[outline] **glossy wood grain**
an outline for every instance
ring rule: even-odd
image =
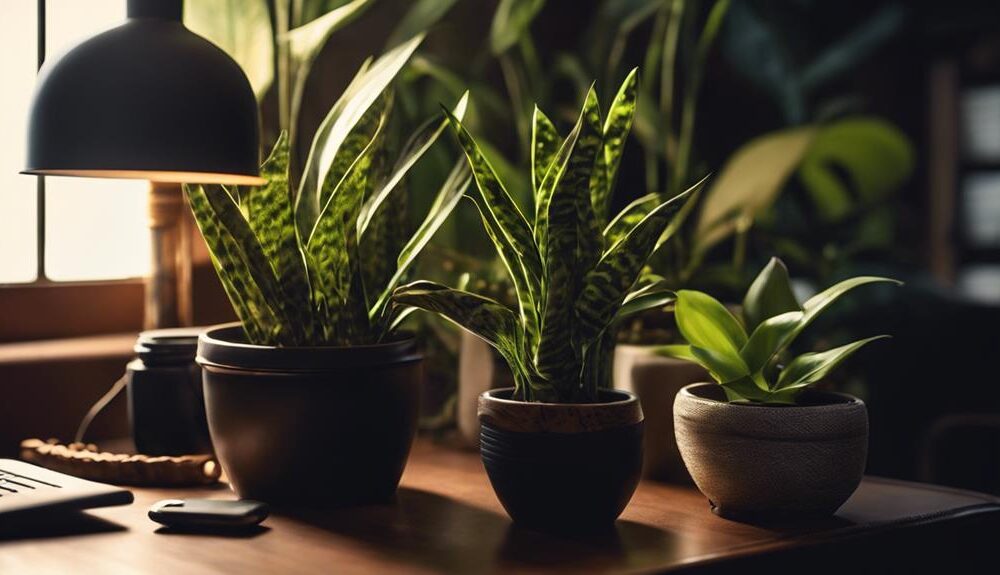
[[[889,554],[894,547],[918,547],[925,531],[941,525],[951,528],[972,521],[980,531],[994,533],[1000,517],[1000,501],[985,495],[869,478],[835,518],[806,525],[758,526],[727,521],[711,514],[704,498],[694,489],[643,482],[613,531],[599,535],[560,537],[538,534],[513,527],[494,496],[476,453],[457,451],[422,440],[415,446],[395,505],[271,516],[256,533],[235,537],[171,533],[146,518],[149,505],[162,498],[233,497],[227,490],[136,490],[136,502],[132,506],[96,510],[52,526],[0,524],[0,574],[71,573],[151,573],[164,575],[270,573],[639,573],[703,567],[742,570],[735,562],[765,557],[810,559],[802,550],[823,549],[824,543],[835,542],[839,556],[852,544],[882,535],[877,550]],[[886,534],[899,534],[898,540],[883,539]]]

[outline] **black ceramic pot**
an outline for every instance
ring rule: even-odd
[[[630,392],[603,390],[600,403],[579,404],[531,403],[511,400],[513,388],[487,391],[480,396],[478,412],[481,424],[480,444],[482,459],[492,485],[500,501],[516,524],[546,531],[590,531],[610,528],[628,503],[639,481],[642,465],[643,416],[637,397]]]
[[[197,361],[203,367],[206,412],[215,452],[235,492],[243,498],[262,500],[278,506],[326,507],[387,501],[394,495],[416,431],[422,375],[422,358],[412,336],[388,343],[368,346],[280,348],[248,344],[239,324],[230,324],[207,330],[199,340]]]

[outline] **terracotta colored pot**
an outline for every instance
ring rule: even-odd
[[[635,394],[610,390],[602,391],[602,403],[580,404],[531,403],[511,400],[513,388],[485,392],[480,396],[479,407],[482,458],[492,485],[502,505],[517,524],[547,531],[587,531],[611,527],[630,499],[639,481],[642,461],[643,415]]]
[[[615,349],[613,384],[616,389],[633,392],[637,395],[641,403],[645,419],[643,476],[653,480],[690,485],[692,481],[679,452],[674,431],[673,405],[675,397],[682,387],[707,380],[709,375],[705,369],[695,363],[653,354],[651,346],[619,344]]]
[[[371,346],[280,348],[247,344],[241,326],[231,324],[207,330],[199,340],[197,361],[203,367],[206,412],[215,451],[232,487],[240,497],[261,500],[277,505],[337,506],[390,500],[394,495],[416,431],[423,360],[412,337]]]
[[[720,516],[737,519],[812,518],[832,515],[852,495],[862,479],[867,455],[868,419],[864,403],[849,395],[809,390],[802,394],[798,406],[782,406],[727,403],[718,384],[701,383],[687,386],[678,393],[674,407],[675,428],[680,452],[697,486],[709,500],[712,510]]]

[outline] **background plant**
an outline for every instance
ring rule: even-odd
[[[472,177],[464,162],[458,162],[445,181],[423,223],[407,241],[400,232],[399,203],[404,200],[398,186],[408,171],[445,130],[445,119],[428,120],[406,143],[394,165],[389,168],[386,132],[393,101],[390,85],[422,41],[420,34],[375,60],[366,62],[319,127],[301,175],[289,171],[289,139],[282,135],[261,171],[268,184],[258,187],[190,186],[186,188],[190,203],[223,285],[252,343],[283,346],[368,344],[378,342],[397,327],[402,317],[390,305],[389,297],[423,248],[457,203]],[[468,102],[465,95],[448,117],[463,117]]]
[[[598,389],[608,387],[615,326],[626,317],[672,300],[673,293],[655,284],[639,290],[633,289],[648,255],[670,235],[676,217],[696,188],[656,206],[636,222],[630,221],[628,208],[609,222],[609,206],[622,152],[634,117],[637,94],[637,75],[634,69],[620,87],[604,121],[593,85],[573,129],[564,139],[540,108],[533,113],[531,181],[535,192],[535,211],[533,222],[525,218],[479,147],[458,118],[448,116],[474,175],[479,193],[471,197],[516,291],[517,305],[514,310],[490,298],[424,281],[400,287],[393,297],[398,303],[436,312],[483,338],[503,356],[514,374],[515,396],[526,401],[592,402],[598,399]]]
[[[744,401],[774,403],[794,403],[797,395],[809,386],[822,380],[845,359],[869,342],[889,336],[876,336],[863,339],[822,352],[801,354],[784,364],[786,350],[799,334],[843,294],[862,285],[881,282],[900,283],[890,279],[877,277],[856,277],[841,282],[799,304],[794,296],[786,267],[779,259],[773,258],[750,286],[743,301],[741,317],[737,318],[721,303],[706,293],[689,290],[677,291],[675,310],[677,325],[687,344],[662,346],[656,349],[662,355],[693,361],[704,367],[723,388],[729,401]]]

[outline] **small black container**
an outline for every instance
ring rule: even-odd
[[[241,325],[230,324],[206,330],[199,342],[197,360],[204,370],[206,409],[217,456],[235,492],[243,498],[261,500],[280,507],[332,507],[388,501],[394,496],[416,432],[422,376],[422,358],[412,335],[384,344],[344,347],[274,347],[248,344]]]
[[[212,448],[205,415],[201,370],[195,362],[197,343],[201,328],[179,328],[141,332],[134,349],[138,357],[127,365],[127,387],[129,418],[137,451],[147,455],[182,455],[212,453]]]
[[[531,403],[511,400],[512,389],[487,391],[480,396],[481,446],[482,459],[492,485],[500,501],[516,524],[540,530],[557,532],[592,531],[610,528],[628,503],[639,481],[642,465],[643,415],[636,396],[630,392],[602,390],[602,403],[584,404]]]

